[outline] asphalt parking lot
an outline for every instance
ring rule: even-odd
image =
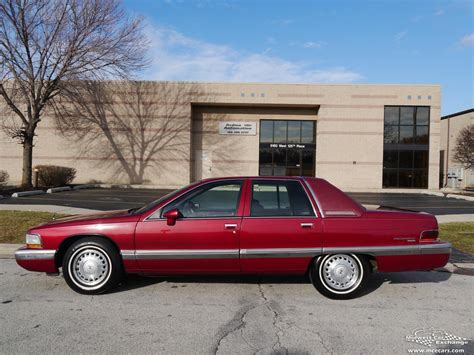
[[[127,209],[141,206],[158,198],[169,192],[171,190],[132,189],[110,188],[111,189],[99,188],[93,189],[65,192],[32,196],[17,198],[5,198],[0,200],[0,204],[32,204],[39,205],[46,204],[102,210]],[[418,211],[425,211],[436,215],[457,214],[474,214],[474,202],[449,198],[414,193],[410,194],[390,193],[350,193],[350,195],[363,204],[380,205],[402,208]]]
[[[99,296],[84,296],[75,293],[68,288],[62,278],[27,272],[19,268],[13,260],[3,259],[0,264],[0,353],[153,353],[286,354],[379,354],[383,353],[406,354],[408,349],[427,349],[427,347],[405,340],[415,329],[426,328],[440,329],[456,336],[473,339],[473,309],[472,305],[473,277],[442,272],[418,272],[391,274],[374,274],[370,280],[368,292],[357,299],[345,301],[330,300],[320,295],[305,277],[201,277],[148,278],[137,276],[129,277],[115,292]],[[474,353],[472,342],[464,346],[465,354]],[[452,349],[460,346],[443,346]]]

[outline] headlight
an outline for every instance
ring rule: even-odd
[[[27,233],[26,236],[26,246],[29,248],[41,248],[42,246],[42,242],[41,237],[39,234]]]

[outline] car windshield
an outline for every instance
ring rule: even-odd
[[[189,185],[188,185],[179,189],[172,191],[165,195],[141,207],[137,209],[130,209],[128,213],[139,214],[146,212],[160,204],[160,203],[173,196],[179,194],[186,189],[196,184],[194,183]]]

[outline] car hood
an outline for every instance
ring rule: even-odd
[[[64,217],[54,219],[42,225],[50,225],[63,223],[74,222],[83,222],[88,221],[99,220],[109,218],[113,218],[126,216],[130,216],[127,210],[114,210],[112,211],[108,211],[96,213],[88,214],[83,214]]]

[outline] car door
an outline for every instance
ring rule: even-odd
[[[240,247],[241,267],[243,272],[305,272],[311,259],[322,252],[322,224],[315,207],[305,188],[299,179],[254,179],[248,183],[246,208],[242,222],[240,238]]]
[[[144,270],[165,273],[236,272],[240,271],[239,260],[239,238],[243,205],[243,193],[244,179],[211,182],[200,185],[171,202],[137,224],[135,239],[136,250],[135,254],[139,267]],[[176,220],[174,225],[169,225],[164,217],[164,213],[176,209],[180,212],[181,217]]]

